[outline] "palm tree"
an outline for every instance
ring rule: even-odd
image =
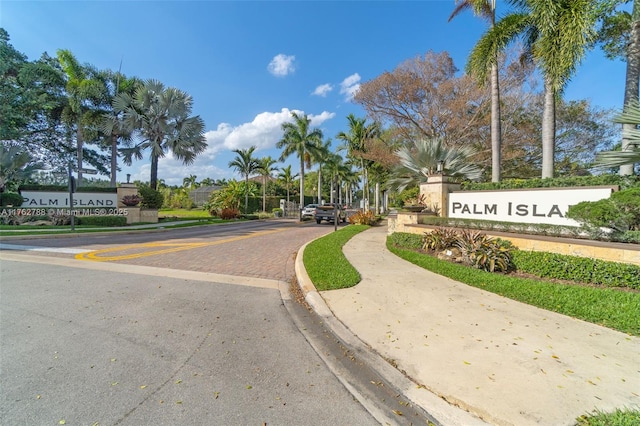
[[[300,215],[304,204],[304,180],[305,160],[309,154],[313,156],[317,150],[317,148],[321,143],[323,136],[322,131],[316,128],[312,129],[308,128],[311,120],[306,115],[300,116],[296,112],[292,112],[293,122],[287,122],[282,124],[282,130],[284,131],[283,138],[275,145],[279,149],[284,149],[279,161],[284,161],[288,156],[294,153],[300,158]]]
[[[628,148],[624,148],[620,151],[607,151],[596,154],[596,165],[603,167],[614,167],[631,166],[633,171],[633,164],[640,161],[640,130],[637,129],[640,124],[640,102],[636,101],[628,104],[623,112],[613,119],[615,122],[628,125],[628,127],[623,128],[623,136],[628,142]]]
[[[339,193],[341,186],[340,182],[343,177],[347,175],[350,170],[350,168],[344,164],[343,157],[337,154],[329,153],[325,161],[326,163],[326,169],[330,177],[330,202],[333,203],[335,202],[342,203],[342,197],[340,193],[334,195],[334,188],[337,188]]]
[[[253,153],[256,149],[256,145],[246,149],[237,149],[233,150],[237,155],[228,165],[239,173],[244,176],[245,182],[245,201],[244,214],[248,213],[249,180],[250,175],[258,170],[258,161],[253,157]]]
[[[66,90],[68,98],[68,103],[63,114],[70,123],[75,127],[76,133],[77,155],[78,178],[77,185],[81,186],[82,180],[84,134],[85,128],[90,118],[95,118],[87,114],[91,108],[90,101],[95,101],[99,103],[105,100],[106,96],[106,88],[103,82],[95,78],[97,71],[91,67],[86,65],[81,65],[72,53],[68,50],[58,50],[57,56],[61,66],[67,78],[66,86]]]
[[[622,59],[626,61],[626,73],[623,106],[623,112],[627,113],[630,107],[639,101],[640,69],[640,4],[639,0],[634,0],[631,13],[624,11],[617,11],[605,17],[599,38],[606,56],[610,59]],[[631,122],[623,122],[622,151],[633,151],[634,147],[631,138],[626,137],[636,128]],[[619,172],[621,176],[634,174],[634,163],[620,165]]]
[[[322,199],[322,168],[324,164],[331,160],[333,153],[330,152],[331,140],[330,138],[323,143],[319,145],[317,150],[314,155],[313,160],[318,166],[318,179],[317,188],[318,200],[318,204],[320,204]]]
[[[290,200],[290,186],[294,181],[298,174],[292,174],[291,165],[286,166],[288,167],[283,167],[278,177],[285,186],[287,193],[287,204]]]
[[[263,178],[263,212],[267,211],[266,210],[266,196],[267,178],[270,177],[273,172],[278,170],[274,165],[277,161],[273,159],[269,156],[262,158],[258,160],[258,170]]]
[[[344,141],[344,144],[338,147],[338,151],[346,150],[348,156],[359,163],[363,184],[363,191],[364,209],[368,212],[369,204],[369,193],[368,172],[367,168],[369,163],[362,155],[366,153],[366,149],[367,142],[379,136],[380,132],[380,128],[378,123],[374,122],[368,125],[366,123],[366,118],[356,118],[352,113],[347,116],[349,128],[349,133],[341,132],[335,137]]]
[[[388,184],[391,188],[401,191],[410,186],[417,186],[421,183],[426,182],[429,176],[438,173],[438,163],[442,162],[442,173],[454,178],[462,178],[470,180],[481,178],[482,169],[476,165],[470,163],[470,159],[477,153],[470,146],[454,147],[447,147],[441,139],[421,139],[413,141],[412,146],[403,146],[395,152],[401,162],[392,169]]]
[[[133,97],[126,93],[119,94],[114,101],[114,108],[117,113],[123,112],[124,128],[137,132],[143,140],[134,146],[122,150],[123,160],[127,165],[131,165],[133,158],[142,160],[142,151],[149,148],[151,157],[150,188],[156,189],[158,177],[158,161],[169,151],[186,165],[191,165],[199,153],[204,151],[207,145],[204,135],[204,123],[200,116],[191,116],[193,100],[187,93],[172,87],[167,88],[160,82],[156,80],[148,80],[136,89]]]
[[[542,72],[544,79],[544,107],[542,125],[542,148],[543,152],[542,171],[542,178],[552,178],[554,173],[555,137],[555,99],[561,93],[595,36],[596,10],[597,3],[590,0],[558,0],[551,2],[547,0],[510,0],[518,7],[517,11],[504,17],[482,36],[470,54],[468,68],[474,70],[480,79],[486,79],[486,72],[492,64],[498,62],[494,52],[503,51],[510,42],[520,36],[524,36],[525,52],[523,58],[534,62]]]
[[[197,188],[199,186],[197,180],[197,176],[195,175],[190,175],[187,177],[183,178],[183,186],[184,188],[193,189]]]
[[[18,146],[9,146],[7,148],[4,144],[0,144],[0,193],[5,191],[7,183],[11,182],[13,187],[17,188],[21,182],[27,179],[36,171],[44,167],[43,164],[35,162],[32,156],[25,150]]]
[[[490,65],[491,69],[490,73],[491,87],[491,130],[492,152],[492,182],[499,182],[501,178],[501,148],[502,142],[500,102],[499,73],[498,68],[497,51],[493,51],[494,58]],[[461,12],[467,9],[471,8],[476,16],[479,16],[488,20],[491,27],[495,26],[496,20],[496,0],[456,0],[457,5],[449,18],[450,21]],[[469,69],[471,74],[476,74],[475,69]],[[480,80],[480,83],[484,85],[485,80]]]
[[[101,129],[105,134],[108,140],[108,144],[111,148],[110,177],[110,187],[116,187],[117,183],[117,172],[118,144],[120,140],[131,142],[132,132],[124,126],[122,118],[122,112],[119,113],[112,107],[110,111],[104,114]],[[139,78],[128,78],[119,72],[106,71],[105,80],[109,91],[108,95],[111,99],[110,104],[113,106],[113,102],[118,94],[123,93],[127,93],[132,96],[135,91],[137,86],[141,84]]]

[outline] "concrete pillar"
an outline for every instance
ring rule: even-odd
[[[436,212],[439,217],[448,217],[448,208],[449,194],[450,192],[460,190],[461,184],[449,182],[449,177],[445,175],[432,175],[428,177],[427,182],[420,184],[420,195],[423,196],[428,208]]]

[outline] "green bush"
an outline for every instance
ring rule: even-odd
[[[589,230],[594,228],[603,227],[611,228],[619,232],[624,232],[630,230],[640,230],[640,187],[637,187],[615,192],[609,198],[591,202],[582,202],[570,207],[566,216],[577,221],[586,229]]]
[[[162,193],[158,191],[151,188],[150,186],[142,184],[138,186],[139,195],[142,197],[141,206],[150,209],[160,209],[162,206],[164,201],[164,197]]]
[[[640,266],[567,255],[544,252],[515,251],[513,255],[513,264],[518,271],[533,274],[540,277],[573,281],[615,287],[625,287],[640,289]]]
[[[389,236],[389,240],[393,245],[404,248],[417,250],[423,248],[423,237],[416,234],[399,232],[395,232]]]
[[[0,206],[7,206],[11,205],[15,207],[21,206],[23,201],[23,197],[19,193],[11,192],[4,192],[0,194]]]
[[[640,176],[620,176],[616,174],[604,174],[595,176],[573,176],[557,178],[505,179],[500,182],[486,182],[482,183],[472,182],[465,182],[461,185],[463,190],[485,190],[508,189],[539,188],[562,187],[591,186],[619,186],[621,190],[640,186]]]
[[[78,225],[99,226],[107,227],[126,226],[127,222],[126,217],[122,216],[76,216],[75,220]]]
[[[458,231],[452,228],[438,227],[432,231],[424,234],[423,241],[423,249],[427,250],[440,251],[453,247],[456,241]]]

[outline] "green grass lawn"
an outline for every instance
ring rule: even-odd
[[[163,218],[170,219],[184,220],[195,219],[208,219],[212,218],[208,211],[200,208],[195,208],[190,210],[182,209],[159,209],[158,214],[159,219]]]
[[[355,235],[369,228],[369,226],[363,225],[352,225],[342,228],[310,243],[304,250],[303,259],[306,271],[317,289],[321,291],[342,288],[347,288],[355,285],[360,281],[361,277],[357,270],[347,261],[342,251],[342,246]]]

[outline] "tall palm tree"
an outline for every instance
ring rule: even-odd
[[[282,124],[282,130],[284,131],[283,138],[275,145],[279,149],[284,149],[279,160],[282,161],[292,154],[296,153],[300,160],[300,215],[304,204],[304,182],[305,158],[309,155],[313,156],[317,150],[317,148],[321,143],[323,136],[322,131],[316,128],[310,129],[310,120],[306,114],[300,117],[296,112],[292,112],[293,122],[287,122]]]
[[[499,182],[501,178],[501,147],[502,143],[501,128],[500,93],[497,51],[493,51],[494,58],[490,65],[491,97],[491,129],[492,163],[492,182]],[[461,12],[467,9],[472,9],[475,15],[484,18],[488,20],[491,28],[496,24],[496,0],[456,0],[456,6],[449,19],[450,21]],[[469,69],[471,74],[476,74],[475,69]],[[480,80],[480,83],[484,85],[485,80]]]
[[[263,207],[262,211],[266,213],[266,196],[267,178],[271,176],[272,173],[278,170],[274,165],[277,161],[269,156],[258,159],[258,170],[263,179]]]
[[[395,153],[401,162],[392,169],[388,184],[392,188],[401,191],[410,186],[417,186],[421,183],[426,182],[429,176],[437,172],[439,162],[443,162],[442,172],[451,177],[471,180],[480,178],[482,174],[482,169],[476,165],[470,163],[470,159],[477,153],[470,146],[454,147],[447,147],[441,139],[420,139],[413,141],[412,146],[405,145],[399,148]]]
[[[286,166],[288,167],[283,167],[280,172],[278,176],[280,180],[285,186],[287,193],[287,202],[291,201],[290,200],[290,186],[294,181],[298,174],[292,174],[291,165]]]
[[[105,80],[108,90],[109,102],[112,106],[111,110],[103,114],[103,118],[101,128],[107,138],[107,142],[111,149],[110,162],[110,186],[115,187],[117,183],[118,151],[118,145],[120,141],[131,141],[132,132],[124,126],[122,112],[117,112],[113,107],[113,103],[117,95],[121,93],[126,93],[133,95],[137,87],[142,82],[137,78],[128,78],[119,72],[106,71]]]
[[[158,161],[166,155],[169,151],[186,165],[191,165],[199,153],[204,151],[207,146],[204,134],[204,122],[200,116],[191,116],[193,100],[187,93],[172,87],[167,88],[160,82],[156,80],[146,80],[143,85],[137,87],[133,96],[126,93],[119,94],[114,101],[114,108],[117,113],[123,112],[123,121],[125,128],[136,131],[142,141],[134,146],[122,149],[123,159],[126,165],[131,165],[133,159],[142,159],[142,152],[149,148],[151,161],[150,182],[151,189],[156,189],[158,178]]]
[[[194,189],[198,187],[197,176],[192,174],[187,177],[183,178],[183,187],[189,189]]]
[[[331,144],[331,139],[327,139],[325,142],[320,144],[312,159],[318,166],[318,172],[317,170],[318,178],[317,188],[318,200],[319,205],[322,199],[322,171],[323,165],[332,159],[333,154],[330,150]]]
[[[253,153],[256,149],[256,146],[251,146],[250,148],[233,150],[233,152],[237,154],[235,158],[228,165],[239,173],[244,176],[245,184],[245,199],[244,214],[248,213],[249,180],[250,175],[258,170],[258,163],[257,159],[253,157]]]
[[[640,130],[637,129],[640,124],[640,102],[633,101],[626,105],[625,110],[614,119],[615,122],[628,125],[628,127],[623,129],[623,136],[628,142],[628,148],[624,148],[620,151],[607,151],[596,154],[596,165],[607,167],[616,167],[631,166],[633,174],[634,163],[640,162]]]
[[[606,56],[610,59],[623,59],[626,63],[626,73],[623,106],[623,112],[627,114],[629,108],[637,104],[639,100],[640,72],[640,0],[633,0],[633,6],[631,12],[624,10],[615,11],[616,4],[611,5],[614,10],[606,10],[603,25],[600,31],[599,38]],[[622,122],[622,151],[634,151],[634,146],[631,138],[626,136],[636,128],[631,122]],[[634,174],[634,163],[620,165],[619,172],[621,176]]]
[[[352,113],[347,116],[349,129],[348,133],[340,132],[336,137],[345,142],[339,147],[337,151],[346,150],[348,156],[359,164],[363,185],[363,191],[364,209],[368,212],[369,204],[369,194],[368,169],[369,161],[364,158],[363,154],[366,154],[367,147],[367,142],[379,136],[380,132],[379,123],[376,122],[366,125],[366,118],[356,118]]]
[[[66,90],[68,99],[68,103],[63,114],[68,122],[74,126],[76,134],[78,178],[77,185],[80,186],[82,182],[83,154],[84,146],[84,137],[85,129],[88,123],[94,116],[88,114],[92,107],[91,102],[98,103],[104,102],[106,95],[106,88],[103,82],[96,78],[97,72],[94,68],[87,65],[81,65],[72,53],[68,50],[61,49],[57,51],[58,60],[67,78],[66,85]]]
[[[595,38],[595,26],[597,15],[597,3],[590,0],[510,0],[517,8],[516,12],[505,16],[483,35],[471,52],[468,67],[474,70],[480,79],[486,78],[486,72],[497,59],[493,53],[503,51],[509,43],[518,37],[523,36],[525,44],[525,53],[524,58],[533,61],[542,73],[544,80],[544,107],[542,123],[542,147],[543,151],[542,170],[542,178],[554,177],[555,136],[555,103],[591,43]]]

